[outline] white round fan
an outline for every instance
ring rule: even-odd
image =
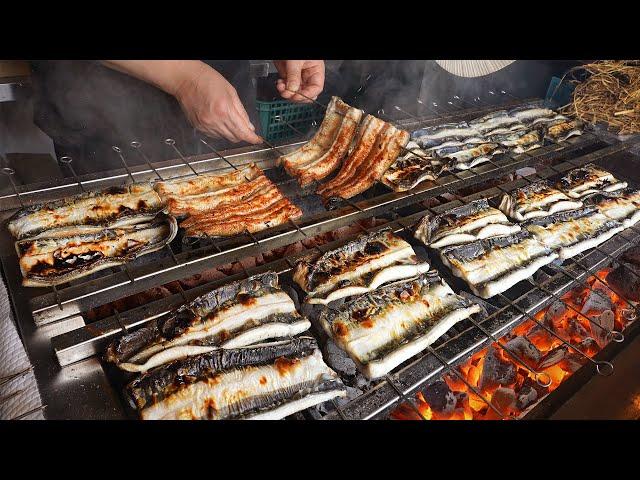
[[[516,60],[436,60],[436,63],[443,69],[452,74],[462,77],[470,78],[484,76],[498,71],[514,62]]]

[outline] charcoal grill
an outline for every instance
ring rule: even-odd
[[[177,158],[156,163],[145,155],[144,145],[134,140],[130,144],[112,147],[124,167],[101,175],[76,176],[71,159],[60,159],[72,176],[63,182],[17,186],[10,168],[2,172],[9,177],[11,191],[0,197],[0,218],[5,220],[20,207],[123,183],[193,176],[208,172],[225,172],[255,161],[305,213],[303,219],[254,234],[247,234],[223,241],[186,244],[175,241],[160,253],[52,289],[28,289],[20,286],[21,277],[11,237],[4,228],[0,234],[1,262],[20,331],[34,367],[48,418],[125,418],[133,413],[121,401],[121,377],[98,358],[107,343],[120,334],[141,325],[217,286],[268,270],[280,272],[283,284],[291,283],[289,274],[297,259],[307,251],[232,275],[152,302],[91,323],[85,321],[83,313],[129,295],[201,272],[206,268],[223,265],[376,216],[386,222],[365,231],[390,228],[410,241],[412,226],[428,212],[437,213],[482,197],[492,198],[541,178],[554,178],[583,164],[621,159],[639,140],[605,142],[591,131],[562,143],[553,143],[521,155],[501,155],[487,163],[422,184],[408,192],[392,193],[379,186],[329,212],[305,207],[307,193],[300,190],[294,179],[287,178],[274,165],[278,156],[298,148],[304,141],[260,148],[249,147],[219,152],[202,139],[210,153],[186,157],[173,139],[164,140]],[[319,415],[317,411],[297,414],[296,418],[359,419],[384,418],[401,401],[414,405],[411,396],[443,372],[456,372],[454,366],[551,303],[603,267],[616,262],[616,257],[640,238],[635,227],[619,233],[605,243],[565,262],[564,267],[542,269],[547,275],[544,281],[528,279],[488,301],[494,306],[492,313],[458,324],[430,348],[401,365],[360,396],[341,406],[334,402],[327,414]],[[436,118],[410,116],[395,123],[409,130],[441,123],[468,120],[505,106],[516,106],[524,102],[515,99],[505,104],[450,110]],[[525,167],[537,167],[534,175],[526,176],[465,196],[458,194],[462,189],[509,175]],[[602,375],[612,374],[614,368],[608,361],[589,358],[589,363]],[[427,209],[420,202],[449,193],[447,202]],[[457,291],[466,288],[444,268],[438,270]],[[317,248],[323,252],[348,241],[349,237]],[[624,333],[613,331],[610,338],[619,344],[624,341]],[[619,172],[613,172],[619,178],[638,184]],[[142,160],[143,165],[131,166],[131,158]],[[489,407],[499,412],[486,398]]]

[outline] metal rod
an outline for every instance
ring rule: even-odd
[[[9,167],[5,167],[3,168],[2,169],[2,173],[8,177],[11,185],[21,207],[24,207],[24,204],[22,200],[21,195],[17,188],[17,187],[13,178],[14,173],[15,175],[15,170]]]
[[[116,146],[112,146],[112,149],[116,152],[120,159],[127,173],[130,178],[132,183],[136,183],[135,179],[130,169],[129,168],[120,148],[120,147]]]
[[[385,379],[389,385],[393,388],[399,396],[401,401],[402,401],[409,405],[419,416],[423,420],[427,420],[427,419],[416,405],[413,398],[408,398],[402,391],[395,383],[389,374],[385,374]]]
[[[138,153],[143,159],[149,167],[162,182],[164,179],[161,175],[156,169],[146,155],[142,150],[142,144],[138,141],[131,141],[130,146],[135,149]]]
[[[59,163],[66,166],[71,172],[75,180],[79,187],[82,192],[86,192],[83,185],[75,171],[75,170],[72,165],[72,158],[68,156],[64,156],[59,159]]]
[[[176,146],[176,144],[175,140],[171,138],[168,138],[164,140],[164,144],[171,146],[178,154],[180,158],[183,162],[195,175],[200,175],[186,159],[181,152]]]

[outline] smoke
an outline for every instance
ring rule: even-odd
[[[175,99],[152,86],[104,66],[99,61],[47,61],[43,62],[33,62],[35,99],[34,122],[54,140],[58,157],[66,155],[73,157],[74,170],[79,174],[123,167],[120,160],[112,149],[114,145],[121,147],[125,153],[128,164],[135,165],[144,162],[128,145],[132,140],[141,141],[145,153],[155,162],[176,157],[175,152],[162,141],[170,136],[189,153],[190,147],[193,143],[193,130],[188,124]]]
[[[373,114],[382,109],[387,118],[406,118],[407,114],[397,111],[396,106],[413,115],[425,115],[444,114],[450,111],[469,107],[474,104],[473,98],[480,97],[480,105],[488,103],[497,105],[516,98],[544,97],[552,75],[560,76],[578,62],[566,61],[535,61],[525,60],[517,61],[497,72],[479,78],[465,78],[453,75],[441,68],[434,60],[377,60],[355,61],[349,60],[343,62],[337,74],[342,86],[336,89],[332,83],[328,83],[325,89],[333,94],[341,94],[355,105]],[[425,105],[418,103],[419,98]],[[502,89],[508,94],[501,94]],[[457,95],[461,100],[454,99]],[[495,96],[488,92],[493,91]],[[446,102],[452,101],[453,105]]]

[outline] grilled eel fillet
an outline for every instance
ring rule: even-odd
[[[435,216],[428,214],[420,221],[415,233],[415,237],[432,248],[440,248],[492,237],[512,234],[520,231],[520,226],[511,224],[503,212],[490,206],[487,199],[480,199],[458,207],[453,208]]]
[[[551,186],[549,182],[545,180],[541,180],[515,190],[509,194],[504,194],[500,204],[499,209],[512,218],[518,221],[523,221],[581,207],[583,203],[579,200],[570,198],[563,192]]]
[[[387,373],[406,360],[428,347],[456,323],[481,310],[479,306],[455,294],[443,280],[439,278],[435,270],[414,279],[378,289],[345,304],[337,310],[325,309],[320,315],[319,321],[327,333],[350,355],[364,375],[370,378],[377,378]]]
[[[326,304],[336,299],[362,294],[375,289],[388,282],[404,279],[426,272],[429,268],[429,263],[418,264],[412,246],[389,230],[382,230],[377,232],[362,235],[338,248],[311,259],[298,261],[294,270],[293,279],[308,295],[306,301],[313,304]]]
[[[302,337],[289,340],[233,349],[219,349],[193,357],[177,360],[165,366],[149,371],[127,385],[125,394],[133,407],[138,409],[142,419],[279,419],[333,398],[346,395],[346,389],[337,374],[325,364],[315,339],[308,337]]]
[[[571,170],[567,175],[559,180],[556,187],[567,195],[572,198],[582,198],[590,194],[606,192],[612,192],[626,188],[628,183],[617,180],[611,173],[593,164],[587,164],[585,166]]]
[[[61,229],[81,225],[87,225],[107,227],[120,227],[151,220],[164,208],[163,202],[150,183],[141,183],[117,187],[112,187],[99,191],[89,192],[52,202],[35,205],[24,208],[15,213],[8,221],[7,228],[16,239],[22,239],[52,229]]]
[[[235,204],[252,198],[275,186],[263,173],[258,167],[254,166],[224,175],[212,176],[207,180],[193,179],[197,183],[191,190],[202,193],[190,194],[171,194],[164,196],[170,213],[176,216],[185,216],[213,210],[222,205]],[[179,184],[187,181],[182,181],[173,186],[164,185],[163,190],[172,187],[177,191],[188,190],[188,186]],[[202,189],[210,189],[202,192]]]
[[[624,189],[609,193],[596,194],[587,199],[586,204],[595,206],[599,212],[611,219],[622,222],[624,227],[628,228],[636,224],[640,219],[640,190],[632,189]]]
[[[482,298],[489,298],[506,290],[520,281],[526,279],[541,267],[550,263],[559,255],[538,241],[526,229],[521,231],[511,235],[480,240],[463,245],[446,247],[440,251],[442,262],[452,270],[453,274],[463,279],[467,282],[474,293]]]
[[[333,198],[343,199],[350,198],[365,191],[373,185],[376,181],[381,179],[384,173],[397,158],[402,150],[409,140],[409,133],[405,131],[396,129],[393,125],[386,124],[378,136],[377,140],[372,149],[358,168],[343,182],[330,190],[323,190],[321,194],[325,203],[330,205],[333,201]]]
[[[226,285],[205,294],[133,332],[126,334],[115,341],[107,348],[105,359],[130,372],[143,372],[174,360],[212,351],[219,348],[234,348],[260,342],[271,338],[290,337],[306,331],[310,326],[310,322],[296,312],[294,301],[279,288],[277,273],[268,272]]]
[[[153,223],[117,228],[106,228],[91,226],[79,226],[55,232],[49,237],[46,232],[36,237],[17,241],[15,245],[23,278],[22,286],[37,287],[57,285],[86,276],[101,270],[126,263],[140,256],[159,250],[172,241],[177,232],[176,219],[170,216],[164,216]]]
[[[262,175],[262,170],[257,167],[255,163],[251,163],[234,171],[221,174],[207,173],[186,179],[179,179],[156,182],[155,187],[156,191],[160,194],[163,199],[176,198],[180,198],[209,193],[218,192],[222,193],[231,187],[234,187],[252,180]]]
[[[285,158],[282,163],[288,174],[297,178],[301,186],[304,187],[327,176],[337,168],[344,157],[347,153],[355,134],[363,114],[361,110],[349,107],[346,114],[342,115],[342,122],[336,133],[334,138],[328,149],[323,152],[320,156],[309,154],[297,159],[299,161],[293,162]]]
[[[318,132],[306,145],[295,151],[279,158],[278,163],[282,165],[290,176],[297,177],[302,187],[306,185],[329,175],[338,165],[347,152],[362,116],[363,112],[358,109],[350,107],[337,97],[332,97],[323,121]]]
[[[410,152],[396,160],[383,175],[381,182],[390,188],[398,192],[407,191],[412,189],[419,184],[428,180],[435,180],[448,166],[440,159],[431,156],[429,152],[416,148],[411,148],[409,144],[405,147],[416,151],[418,155]]]
[[[204,213],[191,216],[179,225],[185,229],[185,237],[201,238],[206,237],[231,236],[240,234],[247,231],[253,233],[283,224],[291,219],[301,218],[303,211],[285,197],[278,200],[250,213],[234,213],[227,216],[224,211],[219,213],[211,214]]]
[[[378,135],[384,126],[385,122],[371,115],[367,115],[359,127],[354,147],[338,173],[333,179],[317,188],[316,193],[323,195],[324,191],[330,190],[344,182],[360,165],[365,160],[376,143]]]
[[[598,212],[595,207],[587,207],[576,210],[563,212],[545,217],[533,219],[525,223],[523,227],[533,234],[537,240],[549,248],[557,250],[560,259],[568,259],[588,249],[598,245],[624,229],[622,224]]]

